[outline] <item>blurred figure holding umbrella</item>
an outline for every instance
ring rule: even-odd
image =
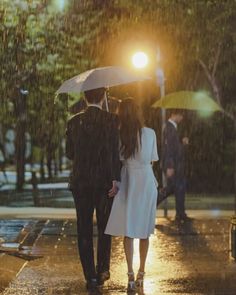
[[[167,122],[163,133],[162,154],[162,168],[165,174],[167,182],[167,185],[165,189],[162,193],[166,197],[173,193],[174,193],[175,197],[176,209],[176,215],[175,219],[178,223],[189,219],[185,212],[185,196],[186,186],[184,161],[185,155],[185,146],[189,143],[187,137],[180,139],[178,132],[178,125],[183,119],[184,112],[180,109],[174,109],[170,111],[170,116]],[[161,197],[159,202],[162,201]]]
[[[162,141],[162,147],[164,152],[162,156],[162,164],[165,178],[163,183],[167,182],[166,188],[160,189],[157,206],[166,198],[171,194],[174,193],[176,198],[176,219],[180,221],[189,219],[185,212],[185,188],[184,165],[184,148],[188,143],[188,138],[179,139],[177,129],[178,125],[183,119],[183,110],[194,110],[200,112],[204,112],[211,113],[224,110],[205,92],[203,91],[192,92],[194,91],[181,91],[168,94],[155,102],[151,107],[157,108],[170,109],[171,113],[170,117],[164,129]]]

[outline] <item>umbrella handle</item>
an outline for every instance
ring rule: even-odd
[[[108,113],[109,111],[108,100],[107,91],[105,91],[105,99],[106,109]]]

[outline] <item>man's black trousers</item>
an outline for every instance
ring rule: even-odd
[[[113,198],[108,198],[108,190],[98,188],[86,187],[87,188],[80,189],[76,191],[72,191],[76,209],[77,217],[78,246],[80,258],[82,265],[84,273],[85,279],[89,280],[96,277],[96,273],[100,273],[109,270],[110,266],[111,238],[111,236],[104,233],[110,213],[112,205]],[[94,209],[96,210],[96,214],[98,234],[97,253],[97,263],[95,268],[94,254],[93,239],[93,219]]]

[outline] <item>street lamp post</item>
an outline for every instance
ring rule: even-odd
[[[156,70],[156,80],[157,84],[160,88],[161,99],[165,96],[165,80],[164,73],[163,69],[159,66],[160,56],[160,51],[158,47],[157,54],[157,62],[158,66]],[[148,57],[145,53],[140,51],[141,52],[137,52],[133,55],[132,62],[135,68],[140,69],[144,68],[147,66],[148,62]],[[166,114],[165,109],[161,108],[161,124],[162,128],[161,133],[162,131],[161,141],[163,144],[163,131],[165,124],[166,118]],[[164,206],[164,216],[167,217],[168,213],[168,206],[167,199],[163,200]],[[162,182],[164,187],[166,187],[166,177],[163,171],[162,172]]]
[[[163,69],[159,66],[158,66],[156,70],[156,80],[157,84],[160,88],[160,92],[161,100],[165,95],[165,78]],[[166,113],[165,109],[161,108],[161,147],[163,147],[163,132],[165,124],[166,118]],[[168,205],[167,198],[163,201],[164,205],[164,217],[167,217],[168,213]],[[163,170],[162,171],[162,183],[163,187],[166,187],[167,181],[166,182],[166,177]]]
[[[18,84],[16,87],[16,91],[15,96],[16,94],[15,107],[15,112],[18,119],[17,118],[16,126],[15,131],[16,129],[16,139],[15,143],[16,147],[16,160],[17,180],[17,189],[22,191],[24,182],[25,166],[25,153],[26,145],[25,141],[26,119],[26,97],[29,93],[28,90],[21,89]]]

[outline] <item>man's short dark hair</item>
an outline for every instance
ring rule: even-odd
[[[107,89],[103,88],[99,88],[90,90],[84,92],[86,100],[89,103],[100,103],[102,100],[104,96],[105,90]]]
[[[180,115],[184,115],[184,113],[185,113],[183,109],[180,109],[176,108],[174,109],[169,109],[169,113],[170,117],[172,114],[175,115],[179,114]]]

